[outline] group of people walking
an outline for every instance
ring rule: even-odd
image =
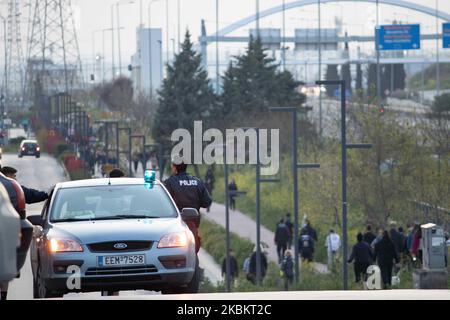
[[[357,236],[357,242],[354,246],[351,254],[348,263],[354,262],[355,281],[360,282],[362,278],[367,282],[367,270],[371,264],[376,263],[380,269],[383,289],[386,289],[392,286],[392,276],[400,271],[402,266],[414,266],[414,261],[420,263],[422,257],[420,245],[421,237],[421,229],[419,224],[408,225],[408,233],[406,236],[402,227],[397,228],[395,223],[391,222],[389,230],[381,228],[378,229],[378,235],[374,234],[370,225],[368,225],[364,234],[360,233]]]

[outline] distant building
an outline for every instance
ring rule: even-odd
[[[131,76],[136,94],[140,92],[149,96],[151,90],[154,93],[161,88],[163,77],[162,48],[162,30],[159,28],[144,28],[137,30],[137,52],[132,56],[131,61],[132,72]]]

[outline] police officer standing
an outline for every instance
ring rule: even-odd
[[[212,200],[210,195],[207,189],[201,180],[195,177],[191,176],[187,173],[187,166],[179,157],[172,160],[172,176],[164,182],[164,184],[174,200],[179,210],[181,211],[185,208],[193,208],[199,210],[202,208],[207,208],[211,206]],[[202,272],[199,266],[199,262],[197,257],[197,265],[195,273],[190,283],[188,284],[185,292],[179,292],[163,291],[163,293],[197,293],[198,291]],[[200,220],[200,213],[198,219],[196,222],[189,222],[188,226],[195,238],[196,246],[196,252],[198,253],[201,247],[201,239],[199,235]]]
[[[187,165],[180,160],[182,159],[173,159],[172,163],[172,176],[164,182],[164,184],[174,200],[179,210],[181,211],[185,208],[194,208],[199,211],[202,208],[207,208],[211,206],[212,200],[210,195],[206,187],[202,181],[194,176],[190,176],[187,172]],[[198,233],[198,229],[200,225],[200,215],[198,221],[193,225],[189,226],[196,239],[196,248],[197,254],[201,246],[201,240]]]

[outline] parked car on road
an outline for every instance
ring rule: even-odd
[[[147,180],[123,178],[109,179],[98,179],[60,183],[55,186],[40,216],[32,216],[28,218],[35,226],[31,250],[34,291],[35,298],[59,297],[69,292],[80,292],[134,290],[140,289],[158,291],[165,293],[194,293],[198,291],[200,277],[194,237],[185,222],[199,217],[196,209],[186,209],[180,214],[173,200],[163,185],[155,179],[155,172],[146,175]],[[79,271],[80,283],[79,288],[67,288],[68,269]]]

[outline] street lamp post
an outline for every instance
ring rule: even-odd
[[[1,18],[3,22],[4,32],[4,99],[2,99],[2,103],[3,107],[2,114],[1,116],[3,117],[3,113],[6,112],[5,106],[6,108],[8,101],[8,56],[7,35],[7,19],[4,17],[0,15],[0,20]]]
[[[346,133],[346,84],[344,80],[331,80],[329,81],[317,81],[316,85],[340,85],[341,93],[341,153],[342,163],[341,167],[342,173],[342,221],[343,243],[343,289],[348,291],[348,264],[347,266],[348,255],[347,214],[347,149],[368,149],[372,148],[372,144],[347,144]]]
[[[216,91],[218,95],[219,93],[220,80],[219,77],[219,0],[216,0]]]
[[[436,32],[437,36],[436,41],[436,95],[440,95],[440,64],[439,39],[440,41],[439,32],[439,13],[438,8],[439,10],[438,4],[438,0],[435,1],[436,5]]]
[[[380,56],[380,36],[379,15],[379,0],[377,0],[376,3],[376,61],[377,59],[376,68],[376,75],[377,89],[377,93],[378,103],[382,102],[381,101],[381,83]]]
[[[169,27],[169,0],[166,0],[166,63],[169,64]]]
[[[114,37],[114,13],[113,8],[114,10],[114,5],[111,5],[111,25],[112,39],[111,37],[112,49],[111,53],[112,55],[112,79],[115,80],[115,56],[114,52],[115,48]]]
[[[323,78],[322,77],[322,41],[321,36],[322,38],[321,31],[321,0],[317,0],[318,8],[318,69],[319,79]],[[322,94],[322,90],[320,90],[319,95],[319,136],[322,137],[323,131],[323,105]]]
[[[145,135],[139,134],[133,134],[132,136],[131,134],[131,139],[138,139],[142,141],[142,150],[143,156],[145,159],[146,145],[146,139]],[[146,163],[147,162],[143,163],[143,171],[144,173],[147,168],[146,167]]]
[[[299,263],[300,265],[299,252],[299,199],[298,176],[298,169],[316,169],[320,168],[320,164],[298,164],[298,123],[298,109],[295,107],[280,107],[278,108],[270,108],[271,113],[272,112],[291,113],[292,117],[292,164],[293,184],[294,216],[294,237],[295,259],[295,281],[298,282],[299,280],[300,272]]]
[[[128,135],[128,150],[122,152],[120,153],[126,154],[128,155],[129,161],[129,177],[132,177],[132,140],[131,136],[132,136],[131,130],[132,132],[131,128],[127,127],[128,128],[120,128],[117,130],[121,131],[125,131]]]
[[[122,3],[119,1],[116,2],[117,22],[118,45],[118,49],[119,67],[119,76],[121,75],[122,69],[122,65],[121,46],[121,37],[120,32],[121,28],[120,23],[120,13],[119,9],[120,5],[130,4],[134,4],[134,2],[135,1],[131,0],[127,2],[129,3]],[[142,23],[142,18],[140,19],[141,22],[139,22]],[[139,30],[140,28],[141,30],[141,24],[140,24]],[[142,17],[142,14],[141,12],[141,16]]]

